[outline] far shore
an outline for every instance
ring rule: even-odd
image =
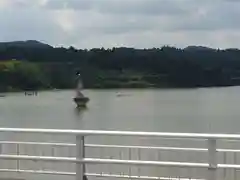
[[[223,86],[205,86],[187,87],[124,87],[118,88],[114,87],[102,88],[84,88],[83,91],[86,90],[117,90],[115,91],[124,90],[133,90],[140,89],[144,90],[153,89],[159,90],[166,89],[171,89],[169,90],[176,89],[192,89],[209,88],[222,88],[231,86],[238,86],[236,85],[227,85]],[[0,91],[0,96],[6,93],[17,93],[34,92],[53,91],[65,91],[63,90],[75,91],[75,89],[73,88],[64,88],[60,89],[52,88],[48,88],[44,89],[28,90],[18,90],[4,91]]]

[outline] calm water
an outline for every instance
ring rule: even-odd
[[[87,90],[83,93],[91,99],[87,110],[79,113],[75,110],[75,105],[72,101],[74,92],[70,91],[40,92],[38,96],[25,96],[24,93],[10,93],[4,98],[0,98],[0,127],[45,128],[84,129],[119,130],[152,131],[187,132],[203,132],[240,133],[240,87],[228,87],[226,88],[214,88],[171,90]]]
[[[84,94],[90,98],[88,109],[80,112],[75,109],[75,105],[72,100],[74,93],[73,91],[51,91],[39,92],[39,96],[25,96],[24,93],[10,93],[5,97],[0,99],[0,127],[43,128],[74,129],[122,130],[145,131],[211,133],[240,133],[240,87],[228,87],[225,88],[180,89],[176,90],[171,89],[157,90],[85,90]],[[206,162],[206,154],[186,153],[175,153],[151,151],[147,152],[142,151],[140,152],[116,149],[117,150],[111,150],[87,149],[87,156],[91,156],[104,158],[137,159],[149,160],[178,161]],[[146,144],[166,146],[199,147],[205,147],[205,142],[177,141],[171,141],[155,139],[151,140],[141,139],[102,137],[87,138],[88,143],[92,143],[142,145]],[[175,173],[176,177],[180,176],[177,170],[169,170],[164,168],[142,169],[131,169],[122,167],[106,166],[87,167],[88,171],[93,172],[108,172],[109,170],[117,174],[121,172],[136,174],[141,171],[142,175],[160,176],[169,176]],[[75,156],[75,149],[58,149],[53,152],[52,149],[33,147],[20,147],[19,151],[22,154],[56,156]],[[34,135],[1,134],[0,139],[23,140],[63,141],[74,142],[74,137],[45,137]],[[27,169],[36,167],[37,170],[40,166],[45,169],[55,169],[63,171],[74,171],[74,166],[49,164],[45,163],[39,165],[34,162],[21,162],[20,167]],[[0,168],[16,168],[16,161],[11,164],[1,161]],[[16,153],[16,147],[6,146],[2,150],[7,153]],[[200,178],[207,173],[202,172],[196,171]],[[194,172],[188,171],[184,171],[183,176],[189,175]],[[239,145],[231,144],[229,148],[240,147]],[[36,179],[36,177],[28,176],[23,177],[27,179]],[[232,154],[228,154],[227,158],[233,161]],[[68,178],[60,177],[65,180]],[[224,160],[221,157],[219,161]],[[240,162],[240,158],[236,159]]]

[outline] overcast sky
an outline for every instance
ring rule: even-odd
[[[0,0],[0,41],[30,40],[39,40],[54,46],[74,46],[80,48],[126,46],[130,47],[143,48],[160,47],[164,45],[183,47],[190,45],[200,45],[218,48],[228,48],[233,47],[240,48],[240,0]]]

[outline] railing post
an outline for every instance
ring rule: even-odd
[[[77,135],[76,138],[76,160],[78,161],[82,161],[84,159],[85,155],[85,151],[84,136],[80,135]],[[85,173],[85,164],[80,162],[77,162],[76,165],[76,180],[86,180]]]
[[[208,172],[208,180],[217,180],[217,154],[216,139],[208,139],[208,161],[209,165]]]

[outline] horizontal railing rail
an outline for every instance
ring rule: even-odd
[[[208,152],[208,149],[206,148],[185,148],[181,147],[163,146],[145,146],[127,145],[117,145],[99,144],[85,144],[85,147],[88,148],[114,148],[133,149],[141,149],[154,150],[173,151],[184,151],[203,152]],[[49,142],[35,142],[13,141],[0,141],[0,145],[3,144],[22,145],[31,145],[50,146],[54,146],[59,147],[57,146],[64,147],[74,147],[77,145],[73,143],[67,143]],[[240,149],[216,149],[217,152],[233,152],[240,153]]]
[[[71,135],[92,136],[123,136],[144,137],[154,137],[175,139],[201,139],[206,140],[210,139],[235,140],[240,140],[240,134],[216,134],[196,133],[179,133],[159,132],[144,132],[124,131],[109,131],[89,130],[80,130],[50,129],[35,129],[27,128],[29,129],[19,128],[0,128],[0,132],[4,132],[23,133],[30,133],[59,134]]]

